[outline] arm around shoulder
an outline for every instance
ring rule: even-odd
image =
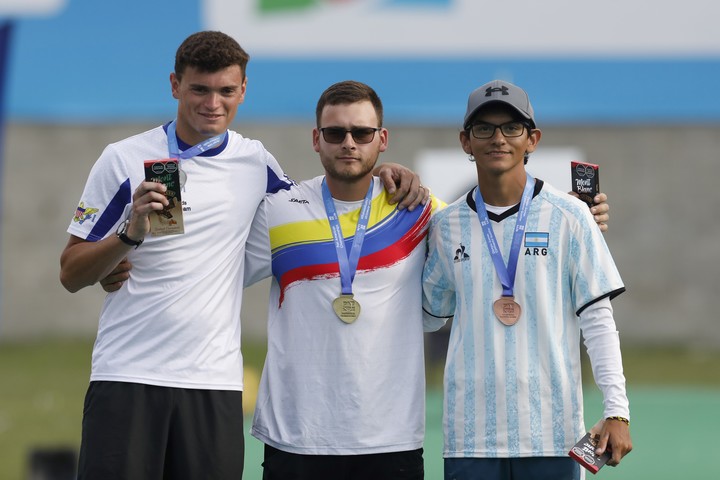
[[[390,195],[390,203],[399,203],[397,208],[402,209],[406,208],[411,212],[420,204],[425,205],[430,197],[430,190],[420,184],[420,176],[406,167],[393,163],[385,163],[375,167],[372,173],[381,179],[385,188]]]

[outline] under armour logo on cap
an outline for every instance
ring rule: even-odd
[[[501,80],[494,80],[475,89],[468,98],[467,108],[463,123],[463,129],[466,130],[479,110],[490,104],[502,104],[506,105],[516,112],[520,118],[528,121],[531,128],[533,129],[537,128],[534,119],[534,113],[527,94],[525,91],[509,82]]]
[[[485,90],[486,92],[485,96],[488,97],[492,96],[493,91],[494,92],[501,92],[502,95],[509,95],[508,90],[509,90],[507,86],[501,86],[503,87],[498,87],[492,88],[494,87],[489,87]]]

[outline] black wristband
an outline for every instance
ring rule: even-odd
[[[122,223],[119,226],[116,233],[117,237],[124,243],[130,246],[137,248],[143,243],[144,239],[137,240],[133,240],[128,237],[126,233],[129,224],[129,220],[127,220]]]

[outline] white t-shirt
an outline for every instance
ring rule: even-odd
[[[120,290],[107,295],[100,316],[98,334],[93,351],[91,380],[123,381],[171,387],[234,390],[242,390],[242,369],[240,313],[241,309],[245,244],[253,216],[266,193],[289,187],[290,183],[273,157],[261,143],[231,131],[223,144],[199,156],[181,161],[181,167],[187,174],[187,182],[181,193],[185,234],[154,237],[148,234],[140,248],[129,250],[128,257],[133,266],[129,279]],[[163,127],[156,128],[108,146],[92,168],[75,215],[68,229],[70,234],[93,242],[114,235],[136,188],[144,179],[144,160],[168,158],[167,134]],[[180,143],[182,151],[190,147]]]
[[[361,314],[353,324],[344,324],[333,311],[332,302],[341,292],[337,256],[321,193],[322,176],[266,198],[258,212],[248,244],[248,282],[272,275],[268,328],[268,351],[259,390],[251,433],[266,444],[291,453],[319,455],[350,455],[414,450],[422,447],[424,434],[425,398],[421,275],[426,252],[426,231],[432,209],[431,203],[412,212],[398,210],[387,202],[387,193],[375,178],[371,214],[356,275],[352,284],[354,297],[361,305]],[[354,235],[362,202],[335,201],[348,253]]]

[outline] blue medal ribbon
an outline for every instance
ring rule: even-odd
[[[342,293],[344,295],[352,295],[352,284],[356,272],[361,250],[370,216],[373,187],[374,180],[371,179],[370,186],[366,195],[363,201],[357,226],[350,253],[348,254],[345,248],[345,244],[342,230],[332,196],[326,183],[325,179],[322,180],[322,193],[327,217],[330,225],[338,260],[340,273]]]
[[[518,216],[515,227],[507,267],[505,265],[494,233],[492,229],[483,198],[478,185],[476,189],[476,201],[477,213],[488,247],[490,254],[503,287],[502,297],[513,297],[514,284],[519,253],[532,199],[535,182],[534,178],[526,173],[526,182],[520,204]]]

